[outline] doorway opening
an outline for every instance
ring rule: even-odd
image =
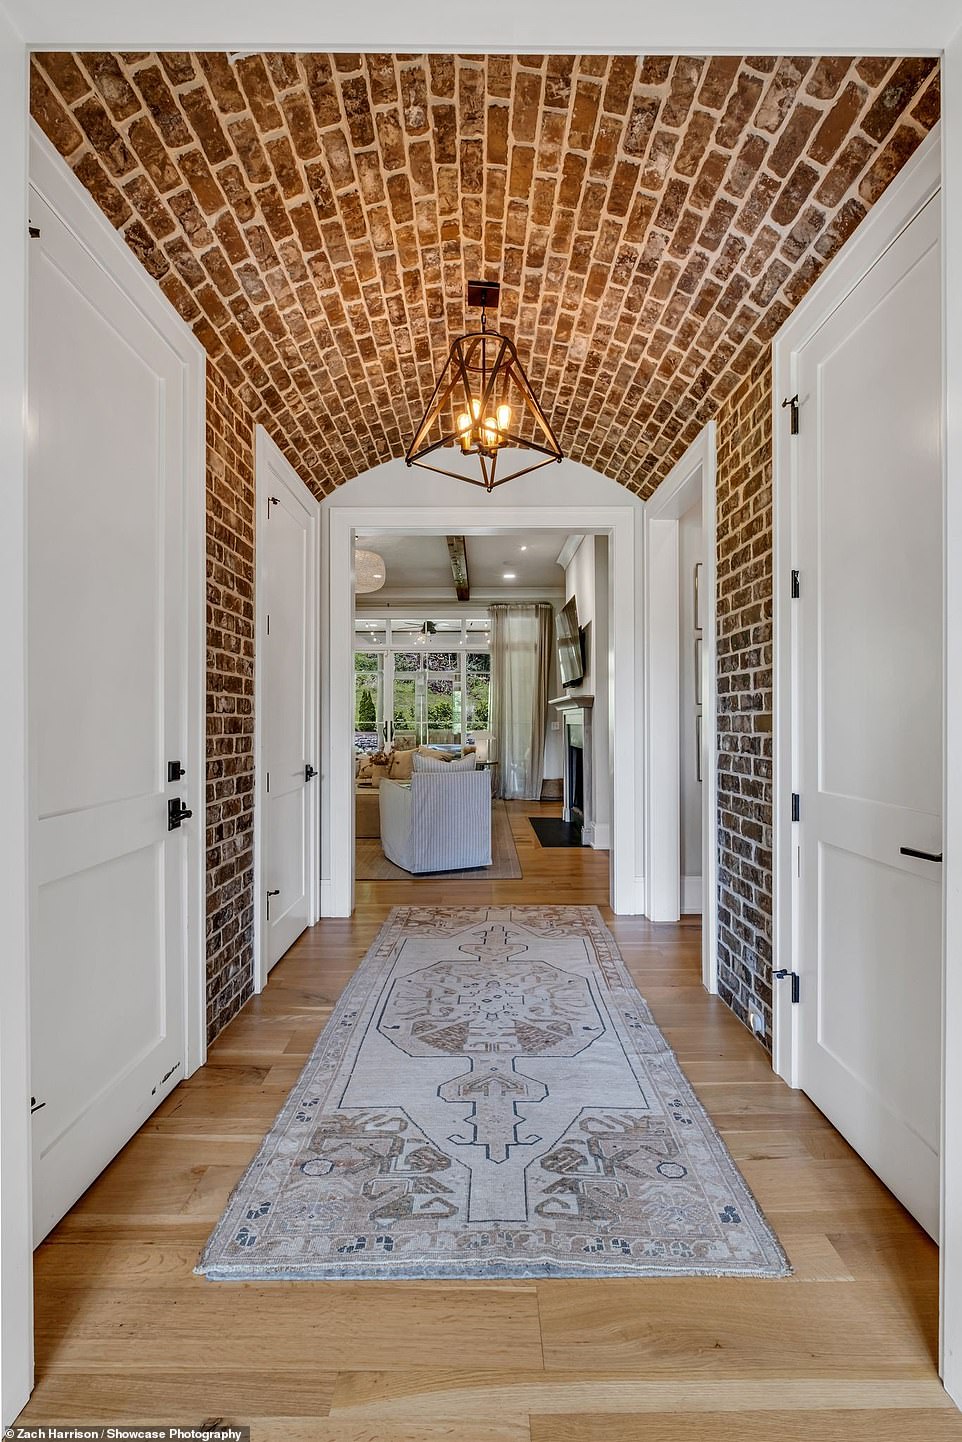
[[[634,795],[642,770],[637,728],[639,631],[636,558],[640,554],[642,506],[638,501],[616,507],[544,506],[540,483],[527,478],[518,486],[526,505],[468,507],[461,489],[451,485],[452,505],[398,509],[327,504],[327,554],[330,580],[322,687],[328,708],[322,768],[329,779],[322,796],[321,915],[350,915],[353,910],[356,796],[356,763],[360,693],[365,693],[363,745],[383,744],[386,728],[393,727],[393,738],[416,742],[406,750],[481,747],[481,763],[496,774],[511,758],[517,739],[495,734],[497,725],[477,726],[478,708],[498,692],[495,684],[485,697],[486,607],[504,603],[505,571],[521,576],[521,545],[553,555],[555,608],[568,599],[566,586],[581,588],[585,618],[593,624],[600,685],[585,671],[592,692],[560,686],[552,641],[543,737],[548,780],[564,783],[563,761],[557,753],[564,709],[577,697],[597,708],[594,726],[597,812],[595,832],[586,830],[585,843],[611,851],[611,896],[614,909],[628,915],[644,911],[644,880]],[[356,604],[353,586],[354,549],[372,549],[374,536],[383,547],[433,541],[440,564],[445,564],[444,539],[453,535],[464,538],[469,556],[476,539],[481,577],[486,556],[497,561],[502,591],[486,590],[480,611],[473,601],[444,606],[440,596],[429,597],[415,610],[408,596],[396,602],[379,592]],[[578,551],[592,552],[590,601],[580,576]],[[382,658],[364,662],[358,687],[357,650]],[[579,489],[584,468],[565,463]],[[495,775],[495,791],[509,798],[513,791]],[[351,823],[351,846],[344,847],[344,817]],[[358,626],[376,642],[358,646]],[[504,564],[506,542],[515,548],[511,567]],[[368,801],[367,831],[375,824],[373,801]],[[595,565],[595,548],[605,555],[604,567]],[[530,595],[524,605],[550,605]],[[438,670],[423,665],[423,657],[434,658]],[[617,780],[631,775],[630,788]],[[444,638],[457,635],[456,648]]]
[[[646,505],[645,567],[646,597],[646,667],[649,918],[672,923],[685,913],[702,915],[702,978],[707,991],[717,992],[717,880],[716,627],[715,423],[708,424]]]
[[[611,805],[607,724],[608,654],[589,645],[592,626],[602,638],[609,632],[608,537],[562,534],[550,528],[497,529],[481,536],[357,529],[356,554],[376,572],[377,589],[355,591],[353,758],[356,879],[364,881],[438,878],[439,867],[453,879],[520,879],[522,872],[508,811],[528,805],[538,826],[577,813],[580,840],[585,846],[608,849]],[[559,656],[562,633],[557,624],[562,607],[585,618],[585,648],[577,682],[564,687]],[[597,690],[605,734],[571,730],[571,705],[592,706]],[[594,748],[598,784],[587,816],[583,758],[585,743]],[[457,779],[462,771],[485,773],[484,778]],[[426,830],[415,847],[411,837]]]

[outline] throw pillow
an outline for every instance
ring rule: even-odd
[[[421,756],[449,764],[456,753],[441,750],[427,746],[420,746],[417,753]]]
[[[388,772],[389,779],[396,781],[407,781],[411,778],[415,753],[413,750],[393,750],[391,754]]]
[[[474,770],[476,765],[474,756],[467,756],[453,760],[442,760],[435,756],[420,751],[413,756],[413,772],[434,772],[449,773]]]
[[[450,762],[448,767],[453,771],[472,771],[476,769],[476,758],[474,753],[472,752]]]

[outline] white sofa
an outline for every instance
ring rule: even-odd
[[[408,785],[383,779],[379,789],[381,843],[385,856],[396,865],[413,874],[483,867],[491,864],[491,783],[486,770],[450,771],[447,767],[442,771],[415,772]]]

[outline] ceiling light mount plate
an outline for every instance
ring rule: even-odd
[[[490,281],[474,280],[467,282],[467,305],[472,308],[491,309],[496,309],[499,303],[500,295],[500,281]]]
[[[481,330],[471,330],[453,340],[433,394],[406,453],[405,462],[484,488],[488,493],[505,482],[564,459],[561,446],[535,394],[511,337],[486,327],[485,308],[498,304],[501,283],[494,281],[468,281],[467,303],[482,308]],[[446,448],[477,460],[478,476],[436,464],[436,452]],[[498,475],[499,455],[506,449],[535,452],[538,458],[505,474]]]

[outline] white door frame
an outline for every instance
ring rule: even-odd
[[[616,915],[635,915],[644,913],[643,857],[638,842],[636,820],[638,786],[643,774],[640,696],[640,588],[638,584],[639,540],[635,531],[641,517],[637,503],[623,507],[515,507],[495,504],[481,507],[342,507],[328,507],[329,523],[326,670],[325,685],[329,708],[322,740],[322,779],[328,795],[322,818],[322,852],[328,873],[321,884],[321,911],[324,916],[351,916],[354,903],[353,703],[353,548],[356,529],[447,535],[456,514],[458,534],[488,534],[500,530],[557,529],[561,540],[570,533],[605,533],[610,537],[611,651],[614,663],[609,681],[609,715],[619,719],[611,737],[612,830],[610,900]]]
[[[774,696],[773,703],[773,930],[775,966],[797,971],[798,924],[796,845],[792,831],[791,800],[798,774],[796,759],[799,736],[796,616],[791,604],[791,575],[795,553],[797,476],[797,451],[792,442],[788,410],[781,403],[797,391],[797,355],[937,191],[941,184],[940,127],[935,127],[869,214],[857,232],[779,332],[773,343],[773,589]],[[789,986],[775,984],[773,999],[773,1068],[791,1087],[798,1087],[797,1011],[792,1004]],[[800,397],[800,422],[805,424],[805,397]]]
[[[308,728],[316,757],[320,756],[319,716],[320,688],[320,633],[319,600],[320,547],[320,504],[261,424],[255,426],[255,666],[254,689],[254,802],[253,907],[254,991],[260,994],[268,980],[264,934],[266,918],[263,904],[262,871],[265,842],[266,811],[261,780],[265,770],[262,757],[263,735],[262,706],[263,669],[258,658],[263,657],[266,638],[266,611],[262,581],[264,520],[273,480],[293,491],[309,513],[308,628],[309,673],[308,694],[310,709]],[[319,917],[319,789],[323,782],[323,767],[318,763],[317,785],[309,786],[308,925],[313,925]]]
[[[206,356],[202,347],[40,129],[31,120],[29,140],[29,177],[31,190],[38,193],[174,353],[182,368],[185,427],[183,462],[184,472],[185,564],[183,587],[186,600],[184,677],[186,754],[184,758],[187,803],[194,816],[186,825],[185,1051],[183,1076],[188,1076],[206,1061],[206,453]]]
[[[679,709],[680,663],[678,542],[679,520],[700,498],[702,510],[704,619],[702,649],[702,978],[707,991],[717,993],[717,865],[716,626],[716,423],[708,423],[645,505],[645,726],[647,915],[654,922],[677,922],[681,908],[679,845],[680,829],[680,732]]]

